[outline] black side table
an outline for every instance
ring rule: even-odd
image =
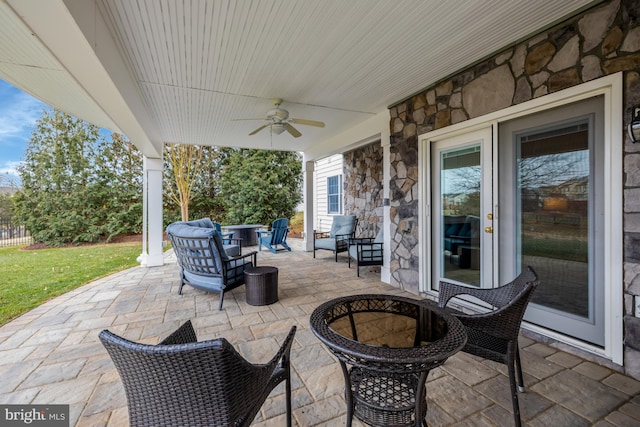
[[[278,301],[278,268],[270,266],[260,266],[244,270],[246,293],[246,300],[249,305],[258,306],[271,304]]]

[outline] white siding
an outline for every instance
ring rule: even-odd
[[[318,231],[329,231],[334,216],[327,213],[327,178],[331,176],[343,175],[343,157],[340,153],[317,161],[315,165],[314,205],[314,228]]]

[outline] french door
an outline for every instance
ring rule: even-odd
[[[430,217],[431,233],[431,287],[436,291],[441,280],[474,287],[491,288],[507,283],[530,264],[538,273],[541,284],[534,293],[524,321],[599,346],[604,346],[604,164],[603,95],[495,124],[497,131],[492,127],[430,143],[431,193]]]
[[[432,284],[436,290],[441,280],[477,287],[491,286],[493,275],[492,262],[493,244],[492,235],[493,229],[492,194],[492,134],[491,127],[478,131],[451,138],[432,144],[431,161],[432,179],[431,177],[432,199],[431,219],[433,232],[431,242],[432,264]]]
[[[532,265],[540,277],[541,284],[534,293],[525,317],[526,321],[599,346],[604,346],[604,219],[605,213],[604,190],[603,97],[599,96],[565,106],[506,122],[499,126],[499,163],[500,221],[499,246],[504,256],[499,264],[499,276],[506,279],[521,271],[524,266]]]

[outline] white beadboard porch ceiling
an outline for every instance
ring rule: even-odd
[[[154,143],[167,142],[322,152],[322,144],[377,114],[384,114],[388,106],[596,2],[589,0],[457,0],[258,0],[0,0],[0,77],[48,103],[104,127],[124,132],[135,142],[147,139],[153,144],[139,143],[148,156]],[[326,128],[295,125],[304,136],[295,139],[286,133],[271,136],[267,128],[253,137],[247,134],[263,123],[233,119],[262,118],[272,106],[272,98],[281,98],[291,117],[324,121]]]

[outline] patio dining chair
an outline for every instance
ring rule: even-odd
[[[379,266],[383,265],[383,246],[384,242],[383,235],[383,230],[382,227],[375,238],[356,238],[348,240],[349,269],[351,265],[351,259],[354,259],[356,263],[357,277],[359,277],[359,268],[362,266]]]
[[[284,250],[291,251],[291,250],[286,241],[287,235],[289,231],[288,225],[290,221],[286,218],[279,218],[274,221],[272,225],[271,230],[267,231],[261,230],[257,230],[256,233],[259,247],[258,251],[260,251],[263,245],[273,253],[275,254],[278,250]],[[280,248],[277,246],[283,246]]]
[[[130,341],[107,330],[100,332],[99,338],[111,357],[121,378],[126,393],[130,426],[249,426],[272,391],[281,382],[285,382],[287,426],[291,427],[291,393],[290,352],[296,326],[292,327],[283,343],[273,358],[265,364],[252,364],[239,354],[225,338],[220,338],[198,342],[191,323],[189,320],[158,345],[143,344]]]
[[[539,284],[538,277],[533,268],[529,266],[510,283],[493,289],[481,289],[468,287],[441,281],[440,286],[439,306],[444,308],[458,318],[465,327],[468,337],[467,343],[462,351],[504,364],[508,369],[514,419],[516,427],[521,427],[521,421],[518,398],[518,392],[524,392],[524,386],[521,362],[518,345],[518,338],[521,322],[532,293]],[[446,307],[451,298],[461,295],[469,295],[479,299],[492,307],[489,312],[478,314],[468,314]]]
[[[336,263],[338,259],[338,253],[348,251],[348,240],[355,237],[355,232],[358,220],[355,215],[338,215],[333,217],[331,229],[329,232],[317,232],[314,229],[313,238],[313,257],[316,258],[316,250],[322,249],[333,251]]]

